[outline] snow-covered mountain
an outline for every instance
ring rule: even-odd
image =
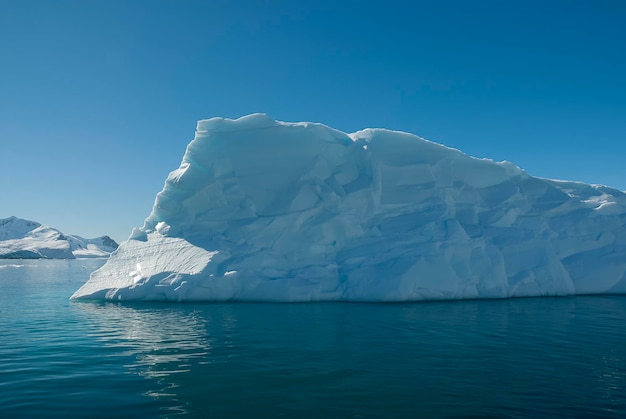
[[[605,186],[535,178],[511,163],[475,158],[407,133],[371,128],[348,135],[317,123],[279,123],[259,113],[234,120],[219,118],[198,121],[195,139],[189,144],[180,167],[170,173],[149,217],[72,298],[133,300],[381,301],[512,297],[626,292],[626,194]]]
[[[106,257],[118,247],[117,243],[106,235],[92,240],[73,235],[63,234],[58,230],[36,222],[13,217],[0,220],[0,259],[36,259],[40,258],[57,259],[68,259],[94,257]]]

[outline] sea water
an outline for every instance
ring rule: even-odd
[[[212,304],[139,303],[131,304],[68,301],[70,296],[104,260],[0,261],[0,418],[27,417],[287,417],[377,418],[382,417],[626,417],[626,296],[598,296],[386,304],[337,303],[289,304],[224,303]]]

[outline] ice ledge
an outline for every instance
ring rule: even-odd
[[[196,133],[211,132],[220,132],[239,131],[271,127],[280,125],[280,123],[270,118],[267,114],[261,113],[255,113],[235,119],[220,117],[216,117],[197,121]]]

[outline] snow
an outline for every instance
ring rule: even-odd
[[[195,138],[188,146],[180,167],[169,175],[146,221],[71,298],[121,300],[216,301],[408,301],[438,299],[496,298],[626,292],[626,198],[623,192],[605,186],[535,178],[511,163],[480,159],[407,133],[372,128],[349,134],[315,123],[288,123],[275,121],[260,113],[236,119],[215,118],[199,121]]]
[[[37,259],[41,258],[56,259],[64,259],[106,257],[117,248],[117,243],[107,236],[91,239],[86,239],[79,236],[64,234],[58,230],[39,223],[14,217],[0,219],[0,259]]]

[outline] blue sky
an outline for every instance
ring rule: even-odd
[[[15,216],[36,220],[70,233],[91,237],[107,234],[121,241],[148,216],[154,199],[169,172],[177,167],[199,119],[216,116],[235,117],[261,111],[280,121],[318,121],[349,133],[369,126],[408,131],[476,156],[512,161],[533,175],[606,184],[626,191],[626,1],[564,1],[323,1],[191,1],[0,0],[0,218]]]

